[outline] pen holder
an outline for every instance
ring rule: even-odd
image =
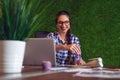
[[[46,71],[52,70],[51,69],[51,62],[49,61],[43,61],[42,64],[42,69]]]

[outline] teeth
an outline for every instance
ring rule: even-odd
[[[66,30],[64,29],[62,28],[62,30]]]
[[[65,29],[67,28],[60,28],[64,30]]]

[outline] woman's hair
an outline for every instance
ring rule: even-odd
[[[69,19],[70,23],[71,21],[70,16],[68,12],[66,11],[59,11],[56,16],[55,22],[57,25],[57,23],[59,16],[64,15],[66,15]]]
[[[69,19],[71,25],[71,21],[70,16],[68,12],[63,10],[64,11],[59,11],[56,16],[55,23],[57,24],[59,16],[64,15],[66,15]],[[66,44],[71,44],[71,30],[70,28],[67,32],[66,36],[66,40],[69,42]]]

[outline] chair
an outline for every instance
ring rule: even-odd
[[[50,32],[46,31],[37,31],[35,34],[35,38],[46,38],[47,36]]]

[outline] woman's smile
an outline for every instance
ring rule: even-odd
[[[64,15],[60,15],[62,16],[59,16],[58,20],[57,27],[59,31],[59,32],[63,32],[66,33],[70,28],[70,24],[68,16]]]

